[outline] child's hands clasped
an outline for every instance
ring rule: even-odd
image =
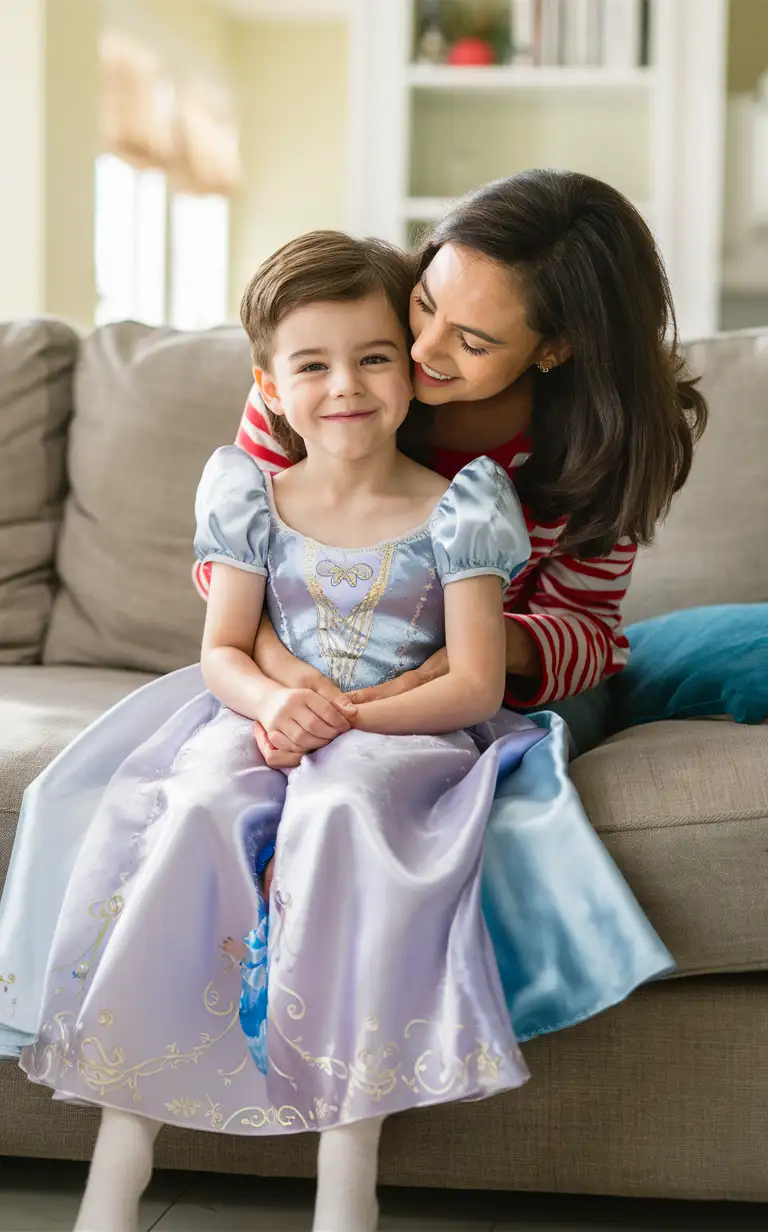
[[[321,748],[349,729],[357,708],[347,701],[341,691],[335,691],[333,700],[310,688],[293,688],[284,687],[274,690],[254,725],[254,734],[257,745],[267,764],[272,768],[287,769],[296,766],[304,754]]]

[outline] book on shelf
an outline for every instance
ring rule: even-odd
[[[510,44],[511,48],[510,63],[519,66],[530,66],[538,63],[539,23],[540,0],[510,0]]]
[[[603,0],[565,0],[562,11],[562,63],[569,66],[587,67],[600,65],[602,58],[602,34]]]
[[[510,0],[510,62],[515,65],[598,67],[629,69],[650,63],[650,43],[651,0]]]
[[[603,6],[602,29],[603,64],[613,68],[634,68],[642,63],[641,47],[642,29],[642,0],[604,0]]]
[[[539,0],[539,41],[537,63],[544,67],[555,66],[561,64],[563,11],[563,0]]]

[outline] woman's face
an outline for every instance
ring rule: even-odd
[[[531,364],[541,359],[545,348],[541,338],[528,327],[523,299],[508,268],[475,251],[448,243],[439,250],[411,295],[410,324],[415,341],[411,353],[415,364],[413,380],[416,397],[428,406],[450,402],[483,400],[495,396],[514,383]]]

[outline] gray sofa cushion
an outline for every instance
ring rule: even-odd
[[[571,764],[571,775],[592,823],[625,874],[639,900],[676,959],[681,974],[768,970],[768,912],[766,908],[766,854],[768,821],[768,725],[750,727],[727,720],[665,721],[622,732]]]
[[[55,590],[54,557],[66,488],[66,434],[72,406],[72,374],[79,344],[78,334],[63,322],[49,319],[0,325],[0,665],[39,662]]]
[[[0,890],[5,879],[23,793],[28,785],[74,738],[107,709],[153,677],[134,672],[64,667],[19,666],[0,668]]]
[[[205,609],[191,583],[195,491],[206,459],[216,446],[233,440],[252,379],[248,341],[240,328],[229,327],[198,333],[180,333],[126,322],[95,331],[83,344],[75,380],[76,413],[72,422],[69,461],[71,491],[67,501],[57,561],[62,584],[54,608],[43,660],[50,664],[87,664],[163,672],[197,661]]]
[[[768,333],[764,330],[721,336],[686,347],[691,371],[702,376],[701,387],[710,402],[710,420],[696,455],[690,478],[675,501],[669,518],[651,548],[640,552],[624,610],[626,624],[678,608],[730,602],[768,602],[768,485],[765,466],[768,459]]]

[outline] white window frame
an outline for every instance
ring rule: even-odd
[[[229,202],[225,197],[200,197],[169,191],[163,171],[137,169],[112,155],[102,154],[96,163],[95,258],[98,301],[95,316],[96,325],[130,318],[155,326],[167,324],[185,330],[209,328],[228,319]]]

